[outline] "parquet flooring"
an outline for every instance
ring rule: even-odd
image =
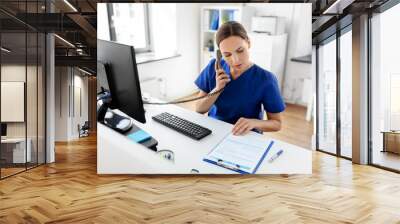
[[[23,167],[19,168],[20,167],[16,168],[7,168],[9,167],[5,168],[3,168],[5,167],[1,168],[1,176],[4,177],[9,176],[14,174],[25,170],[25,167],[21,168]]]
[[[319,152],[313,152],[313,175],[233,175],[229,176],[217,175],[198,176],[194,175],[96,175],[96,137],[92,136],[78,141],[56,144],[56,163],[42,166],[0,181],[0,223],[308,223],[400,223],[400,175],[369,166],[356,165],[347,160],[341,159]]]
[[[291,104],[287,104],[287,108],[282,114],[282,129],[278,132],[265,132],[264,135],[280,140],[303,147],[304,148],[311,149],[311,145],[313,130],[313,121],[308,122],[305,120],[306,116],[307,108],[302,106]]]

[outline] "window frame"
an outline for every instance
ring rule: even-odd
[[[368,165],[396,173],[400,173],[400,170],[376,163],[374,163],[374,154],[373,156],[374,151],[373,128],[373,114],[372,110],[373,104],[373,99],[374,90],[372,86],[372,80],[374,76],[372,67],[373,65],[373,37],[372,33],[374,28],[372,24],[372,20],[377,14],[381,14],[390,9],[398,4],[400,4],[398,0],[388,0],[388,1],[376,8],[368,12],[368,17],[367,21],[368,25],[367,37],[368,41],[368,131]]]
[[[336,41],[336,87],[336,152],[333,153],[326,150],[320,148],[319,135],[319,122],[321,122],[319,115],[319,107],[317,106],[316,107],[316,151],[322,152],[337,157],[352,161],[352,158],[342,155],[341,132],[342,127],[341,126],[341,119],[340,114],[341,110],[340,106],[341,102],[341,98],[340,94],[341,90],[340,88],[341,74],[341,66],[340,62],[341,58],[340,51],[340,41],[341,36],[348,32],[352,32],[352,23],[350,22],[339,29],[335,32],[321,40],[318,40],[316,44],[316,90],[317,105],[320,103],[318,98],[320,97],[318,92],[320,87],[319,84],[319,59],[320,55],[319,48],[324,45],[332,41]]]
[[[149,4],[145,3],[143,3],[144,10],[145,34],[146,47],[142,48],[135,48],[135,52],[138,53],[149,53],[154,51],[151,39],[150,19],[150,8]],[[122,4],[120,3],[109,3],[111,4],[107,4],[107,12],[109,27],[109,33],[110,41],[116,41],[117,43],[115,28],[113,24],[112,16],[113,14],[113,8],[114,4]],[[131,3],[134,4],[136,3]]]

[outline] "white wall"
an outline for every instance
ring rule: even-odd
[[[46,85],[46,142],[46,163],[50,163],[55,162],[55,132],[56,128],[55,115],[55,42],[55,38],[53,34],[46,34],[46,75],[45,79]],[[54,11],[54,6],[48,2],[47,5],[50,9],[50,11]]]
[[[16,108],[8,107],[1,107],[2,112],[15,113],[13,110],[20,110],[17,112],[23,116],[26,111],[26,120],[24,117],[21,122],[7,122],[7,137],[12,137],[22,138],[26,136],[30,140],[31,155],[35,162],[37,154],[38,153],[39,164],[44,162],[44,153],[45,147],[44,136],[45,132],[44,127],[45,123],[44,116],[44,87],[42,70],[42,66],[36,66],[16,64],[3,64],[1,67],[1,81],[20,82],[24,82],[26,89],[26,100],[24,96],[22,98],[21,107]],[[20,89],[18,93],[24,95],[24,93],[24,89]],[[2,95],[2,98],[7,97],[7,95]],[[2,94],[4,94],[4,89],[2,89]]]
[[[68,86],[69,82],[68,75],[68,67],[56,67],[55,70],[55,141],[68,141],[67,134],[67,128],[68,108]]]
[[[177,17],[177,3],[164,3],[162,4],[156,3],[149,4],[150,12],[150,18],[151,34],[152,50],[156,52],[156,54],[161,55],[176,53],[177,47],[177,28],[178,24]]]
[[[6,81],[15,82],[24,82],[25,86],[28,83],[27,89],[27,110],[26,108],[27,116],[27,121],[19,122],[8,122],[7,133],[8,137],[24,137],[26,125],[28,129],[27,135],[30,137],[37,132],[36,128],[37,118],[36,110],[37,106],[36,83],[36,72],[37,66],[29,66],[14,64],[1,65],[1,81],[8,82]],[[9,110],[12,108],[1,108],[1,110]],[[24,113],[24,107],[22,107],[22,113]],[[26,80],[26,75],[28,78],[28,82]]]
[[[398,55],[400,51],[400,46],[399,42],[400,36],[398,29],[394,29],[394,27],[398,27],[398,23],[400,20],[400,5],[397,5],[381,14],[379,31],[377,31],[380,35],[380,40],[381,44],[380,48],[375,50],[380,51],[380,63],[381,61],[379,77],[381,81],[381,92],[376,93],[381,95],[381,100],[383,103],[382,107],[384,110],[384,125],[381,130],[400,130],[400,114],[395,108],[398,101],[399,89],[394,87],[395,81],[393,78],[400,76],[400,64]]]
[[[7,89],[1,89],[1,99],[3,100],[0,105],[2,118],[0,119],[4,122],[7,122],[10,127],[7,129],[14,129],[13,127],[19,126],[25,122],[24,113],[25,112],[24,105],[25,94],[24,86],[26,83],[25,77],[26,71],[30,71],[29,74],[33,70],[34,66],[27,66],[27,67],[19,65],[2,65],[1,70],[1,76],[2,87],[5,88],[7,83]],[[21,135],[16,137],[21,137],[25,136],[25,130],[20,130],[19,134]],[[15,85],[21,87],[21,83],[23,88],[19,89],[15,89]],[[14,93],[13,92],[13,96],[7,96],[7,94],[10,94],[14,91],[19,91]],[[13,106],[13,100],[19,100]],[[8,122],[7,119],[10,119],[14,122]],[[4,91],[12,91],[9,93]],[[13,110],[19,110],[17,111],[11,111]],[[23,128],[26,125],[22,125]],[[18,120],[18,122],[14,121]]]
[[[199,31],[200,23],[200,4],[176,4],[176,21],[169,21],[172,22],[177,22],[176,30],[177,42],[177,53],[181,55],[180,57],[162,60],[138,65],[138,71],[141,80],[145,80],[153,77],[160,78],[164,81],[166,96],[159,95],[157,96],[168,100],[179,98],[193,93],[198,88],[194,85],[194,81],[197,77],[199,73],[199,49],[200,35]],[[142,85],[142,92],[154,91],[154,85],[151,85],[152,90],[146,89],[147,84],[144,82]],[[164,33],[164,35],[169,35],[168,33]],[[167,20],[169,18],[163,18]]]
[[[311,6],[311,4],[292,4],[283,3],[263,4],[251,3],[245,5],[256,9],[255,16],[276,16],[284,18],[285,30],[288,35],[288,39],[287,54],[283,85],[283,95],[286,102],[304,104],[306,104],[302,96],[303,90],[303,81],[306,77],[311,79],[312,73],[312,68],[311,64],[308,64],[296,62],[292,62],[290,59],[294,57],[298,57],[307,55],[311,55],[312,49]],[[310,88],[310,94],[313,92]]]
[[[26,69],[30,70],[33,68],[29,66],[25,68],[25,65],[19,65],[17,64],[13,65],[9,64],[11,65],[2,65],[1,68],[1,80],[4,81],[18,81],[25,82]],[[25,136],[25,132],[26,124],[25,122],[8,122],[7,125],[7,136],[10,137],[23,137]],[[7,108],[1,108],[1,110],[7,110]]]
[[[72,127],[72,136],[75,138],[79,137],[78,128],[77,130],[78,123],[81,127],[83,125],[85,121],[88,121],[88,77],[86,76],[81,76],[84,74],[76,70],[75,71],[74,79],[75,93],[73,94],[79,94],[76,92],[77,88],[80,88],[81,93],[80,101],[81,99],[81,114],[76,105],[80,103],[76,101],[77,99],[78,101],[77,97],[73,97],[75,98],[75,106],[74,105],[75,111],[75,116],[73,120]]]
[[[88,120],[88,79],[79,70],[68,67],[56,67],[55,71],[56,75],[55,86],[55,131],[56,129],[55,137],[55,141],[69,141],[78,138],[78,124],[83,125],[84,122]],[[76,105],[80,103],[73,100],[76,100],[75,94],[79,94],[75,90],[79,88],[81,89],[81,93],[82,117]]]

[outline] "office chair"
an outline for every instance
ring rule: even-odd
[[[89,134],[90,124],[89,126],[89,121],[85,121],[85,123],[80,127],[79,123],[78,126],[79,138],[82,137],[87,137]]]

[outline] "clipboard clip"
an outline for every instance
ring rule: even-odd
[[[236,164],[234,165],[236,166],[227,165],[222,159],[218,159],[217,162],[218,165],[223,167],[229,169],[236,171],[240,171],[240,165]]]

